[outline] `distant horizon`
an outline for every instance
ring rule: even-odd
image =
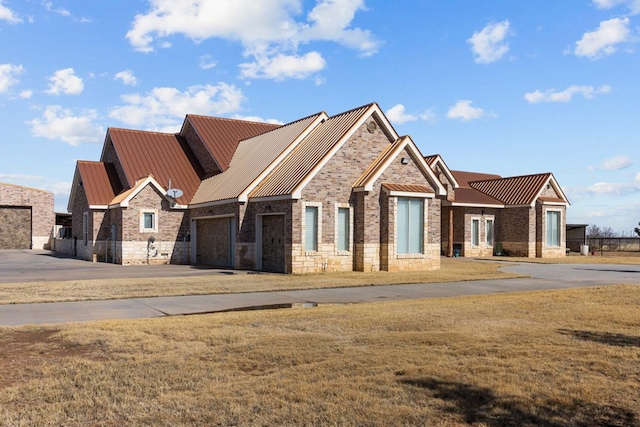
[[[594,224],[624,233],[632,232],[640,218],[640,83],[632,70],[639,69],[640,7],[638,0],[585,0],[574,2],[541,1],[468,3],[411,1],[401,6],[380,0],[280,0],[217,2],[143,0],[81,3],[59,0],[28,2],[0,0],[0,32],[3,42],[0,70],[0,118],[4,131],[2,142],[5,154],[0,161],[0,181],[54,192],[56,212],[66,211],[76,160],[99,161],[107,127],[177,132],[188,113],[283,124],[323,111],[332,115],[376,101],[400,135],[410,135],[424,155],[440,154],[451,169],[496,174],[504,177],[552,172],[570,200],[567,223]]]

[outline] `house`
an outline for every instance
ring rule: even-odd
[[[568,200],[552,173],[545,173],[504,178],[498,175],[450,170],[440,155],[425,156],[425,159],[447,190],[447,196],[442,202],[442,253],[451,256],[488,256],[506,254],[518,256],[548,258],[566,256],[566,208],[570,205]]]
[[[289,273],[332,271],[397,271],[438,269],[440,264],[441,204],[448,192],[410,137],[398,135],[377,104],[373,103],[333,116],[321,112],[281,126],[268,124],[187,114],[180,133],[174,134],[110,128],[107,132],[100,161],[77,161],[68,209],[71,213],[75,255],[83,259],[128,264],[182,263]]]
[[[4,183],[0,183],[0,224],[2,224],[2,232],[0,232],[0,249],[48,249],[55,218],[54,213],[54,193],[38,189]]]

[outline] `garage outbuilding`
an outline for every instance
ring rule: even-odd
[[[42,190],[4,183],[0,183],[0,249],[48,249],[55,219],[54,210],[54,198],[53,193]]]

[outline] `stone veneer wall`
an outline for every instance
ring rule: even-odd
[[[53,193],[47,191],[10,184],[0,183],[0,205],[13,206],[24,206],[31,207],[31,241],[33,249],[48,249],[53,228],[55,223],[54,204],[54,197]]]

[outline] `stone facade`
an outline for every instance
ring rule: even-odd
[[[13,248],[17,242],[23,242],[22,248],[49,249],[55,220],[54,207],[54,194],[47,191],[10,184],[0,183],[0,217],[4,225],[11,224],[0,236],[0,248]]]

